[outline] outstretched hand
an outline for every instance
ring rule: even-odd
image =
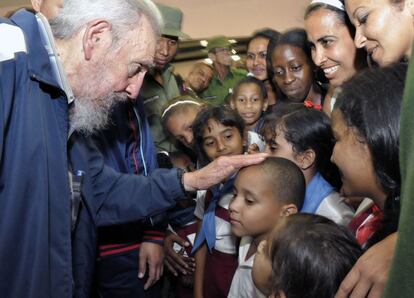
[[[259,154],[244,155],[222,156],[216,159],[206,166],[194,172],[188,172],[183,175],[183,181],[185,189],[188,191],[200,190],[207,189],[219,183],[241,168],[249,165],[261,163],[269,155],[265,153],[257,153]]]

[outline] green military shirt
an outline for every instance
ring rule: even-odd
[[[217,74],[214,74],[210,83],[207,89],[199,96],[204,99],[212,105],[217,106],[223,104],[227,95],[229,94],[229,89],[232,89],[239,80],[247,76],[247,72],[241,69],[231,68],[228,74],[222,82],[218,77]]]
[[[144,80],[140,93],[140,97],[143,98],[145,111],[151,130],[154,141],[158,152],[163,151],[171,152],[175,150],[174,145],[169,140],[165,134],[161,122],[161,109],[167,101],[180,95],[179,89],[173,70],[173,66],[169,64],[161,74],[163,85],[156,81],[151,73],[147,73]]]
[[[413,280],[414,264],[414,162],[414,68],[414,51],[410,61],[410,66],[407,75],[401,117],[400,140],[400,153],[401,189],[401,208],[399,224],[397,245],[392,268],[384,297],[387,298],[410,298],[414,297],[414,284]]]

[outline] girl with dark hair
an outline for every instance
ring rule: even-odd
[[[171,136],[190,150],[194,150],[193,143],[193,139],[192,124],[196,117],[199,111],[206,107],[208,105],[198,98],[191,95],[182,95],[171,100],[163,107],[161,115],[161,122],[166,134]]]
[[[270,40],[276,42],[281,34],[273,29],[263,29],[265,30],[256,31],[253,35],[249,40],[247,44],[246,63],[246,67],[250,74],[251,74],[256,78],[264,83],[268,94],[268,99],[269,105],[274,105],[277,100],[276,94],[269,80],[267,69],[267,62],[266,58],[267,54],[267,48]]]
[[[264,84],[259,80],[254,77],[247,77],[240,80],[233,89],[233,93],[230,101],[230,105],[232,109],[236,110],[245,122],[246,130],[259,133],[263,124],[263,113],[267,110],[268,104],[267,92]]]
[[[284,298],[296,298],[300,297],[315,298],[333,298],[342,280],[363,252],[352,234],[344,227],[336,224],[327,218],[316,215],[299,213],[283,218],[277,225],[269,239],[260,244],[256,257],[253,272],[258,274],[262,267],[267,268],[271,263],[272,271],[270,283],[273,297]],[[259,284],[268,285],[268,279],[257,278],[253,275],[254,280]]]
[[[349,18],[356,28],[355,38],[354,41],[357,48],[365,48],[371,59],[381,66],[397,62],[408,61],[410,56],[414,39],[414,25],[413,21],[414,5],[412,1],[402,0],[379,0],[375,1],[365,0],[345,0],[346,8]]]
[[[369,247],[397,230],[399,210],[400,182],[399,155],[399,129],[401,102],[403,92],[406,69],[406,65],[395,65],[391,67],[363,72],[344,84],[332,114],[332,126],[336,141],[332,156],[332,160],[340,169],[343,184],[342,191],[345,195],[364,196],[371,198],[376,204],[369,218],[355,230],[356,236],[365,247]],[[371,227],[366,233],[365,226]]]
[[[312,53],[313,62],[322,70],[325,76],[329,81],[330,87],[325,101],[323,109],[329,116],[333,107],[335,100],[331,100],[334,93],[334,89],[353,76],[358,71],[366,66],[366,52],[355,47],[353,40],[355,33],[355,28],[350,21],[346,13],[343,1],[337,0],[315,0],[307,8],[305,14],[305,26]]]
[[[334,140],[328,116],[322,112],[304,107],[298,109],[295,103],[291,111],[280,117],[274,116],[266,116],[263,132],[266,142],[266,152],[273,156],[284,157],[294,162],[302,171],[305,177],[306,185],[306,189],[305,200],[301,212],[312,213],[322,215],[327,217],[339,224],[346,225],[353,218],[353,212],[351,208],[345,204],[336,190],[340,185],[340,181],[339,174],[336,167],[330,162],[330,158],[334,144]]]
[[[316,68],[311,57],[311,50],[307,40],[306,32],[302,29],[292,29],[282,34],[276,43],[269,43],[268,51],[270,58],[270,76],[277,88],[281,93],[281,98],[277,97],[282,101],[299,102],[306,102],[307,105],[318,109],[322,109],[325,92],[316,81],[315,76]]]
[[[199,227],[192,253],[195,253],[196,267],[195,275],[194,296],[208,298],[227,297],[233,276],[238,265],[236,243],[236,237],[232,234],[228,208],[230,202],[233,196],[233,188],[234,176],[211,189],[203,196],[199,196],[194,214],[200,221]],[[205,164],[223,155],[234,155],[243,153],[244,133],[244,122],[237,112],[227,107],[211,107],[201,111],[193,123],[194,144],[200,161]]]

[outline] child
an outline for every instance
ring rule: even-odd
[[[339,186],[339,175],[335,166],[330,162],[330,158],[334,144],[334,140],[329,119],[323,112],[303,107],[294,109],[280,117],[269,116],[265,119],[264,130],[264,134],[266,141],[266,151],[273,156],[284,157],[296,163],[303,172],[307,184],[305,199],[301,212],[318,214],[329,218],[339,224],[346,225],[353,218],[353,211],[343,200],[333,186]]]
[[[262,82],[254,77],[247,77],[240,80],[233,89],[233,94],[230,103],[231,108],[236,110],[246,123],[246,130],[259,133],[262,127],[263,122],[262,115],[266,110],[268,105],[267,93],[266,88]]]
[[[271,289],[263,289],[268,294],[272,293],[276,297],[285,297],[330,298],[334,296],[341,282],[361,254],[362,250],[356,240],[346,228],[338,225],[325,217],[309,214],[295,214],[286,218],[277,225],[267,243],[263,243],[260,253],[265,256],[256,255],[253,272],[253,279],[260,284],[261,278],[260,274],[261,267],[268,268],[270,261],[272,266]],[[268,284],[268,277],[261,284]]]
[[[298,167],[292,162],[283,158],[269,157],[263,163],[242,169],[238,174],[234,184],[234,197],[229,207],[232,231],[237,237],[242,237],[239,249],[239,265],[233,278],[230,290],[228,297],[233,298],[244,298],[264,297],[255,287],[252,280],[251,273],[254,257],[256,253],[258,244],[268,236],[281,218],[298,212],[302,206],[305,190],[305,181],[302,173]]]
[[[195,201],[191,200],[184,200],[177,204],[175,208],[169,211],[169,232],[164,242],[164,249],[166,254],[165,261],[166,266],[169,270],[177,279],[171,277],[171,285],[175,287],[174,291],[177,298],[185,298],[193,296],[194,271],[195,263],[194,259],[190,256],[192,248],[197,230],[197,223],[194,215],[195,205]],[[174,138],[177,148],[182,148],[185,153],[179,151],[177,152],[169,153],[169,159],[174,166],[183,168],[187,171],[193,170],[193,164],[188,156],[194,157],[192,124],[198,112],[204,108],[205,104],[196,97],[189,95],[183,95],[175,98],[167,103],[164,107],[162,113],[161,121],[166,134]]]
[[[237,267],[236,246],[236,237],[232,234],[228,211],[228,205],[232,197],[234,177],[207,192],[206,196],[198,199],[195,214],[201,220],[200,227],[193,250],[195,254],[196,263],[194,296],[209,298],[227,297],[233,275]],[[243,153],[244,133],[244,122],[237,112],[225,107],[214,107],[202,110],[197,116],[193,124],[194,143],[200,161],[205,164],[223,155],[234,155]]]
[[[161,119],[163,127],[166,133],[174,138],[188,149],[193,150],[193,139],[192,124],[199,111],[206,107],[206,104],[201,101],[200,99],[190,95],[184,95],[175,98],[167,103],[162,112]]]

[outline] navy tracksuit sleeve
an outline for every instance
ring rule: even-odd
[[[82,190],[83,196],[88,209],[98,226],[114,225],[139,220],[144,218],[161,212],[174,206],[177,200],[185,196],[177,176],[177,170],[158,169],[153,171],[150,176],[135,175],[131,174],[121,174],[109,167],[104,165],[104,160],[102,155],[93,143],[93,142],[81,136],[76,135],[71,137],[70,154],[72,166],[72,170],[83,170],[85,173],[85,178]]]

